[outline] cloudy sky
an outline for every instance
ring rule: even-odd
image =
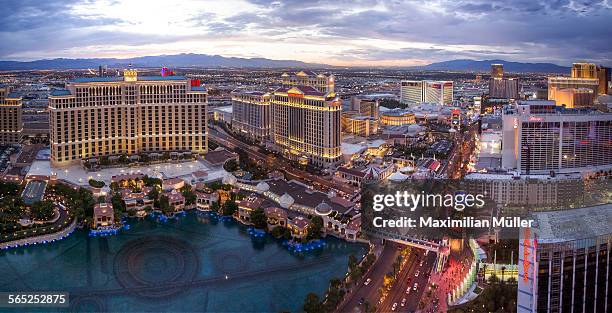
[[[492,0],[378,1],[318,1],[296,0],[283,1],[243,0],[232,1],[106,0],[75,1],[65,0],[4,0],[0,23],[0,60],[26,60],[63,57],[117,57],[185,53],[197,53],[241,57],[264,57],[274,59],[290,59],[336,65],[368,65],[379,66],[418,65],[459,58],[482,59],[497,58],[516,61],[549,62],[565,65],[577,60],[585,60],[612,65],[612,0],[594,1],[582,0]]]

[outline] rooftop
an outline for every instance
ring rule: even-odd
[[[612,234],[612,230],[609,225],[612,225],[612,203],[601,205],[577,209],[544,212],[534,213],[534,219],[537,224],[536,228],[539,232],[538,239],[540,243],[554,243],[584,239],[589,239]]]
[[[124,76],[114,76],[112,77],[87,77],[77,78],[72,82],[77,83],[85,83],[106,82],[119,82],[124,81]],[[183,76],[138,76],[136,81],[176,81],[187,80],[187,78]]]

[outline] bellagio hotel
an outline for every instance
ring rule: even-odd
[[[325,167],[335,166],[340,160],[341,154],[341,141],[340,135],[341,127],[341,100],[334,92],[334,77],[330,75],[319,74],[308,71],[301,71],[294,74],[282,74],[283,86],[274,91],[271,99],[272,107],[272,140],[276,146],[285,156],[303,163],[309,163]]]
[[[102,156],[132,155],[143,153],[183,152],[202,153],[207,152],[207,93],[197,80],[192,80],[179,76],[138,76],[136,70],[126,70],[123,77],[107,77],[81,78],[67,84],[65,89],[53,91],[49,98],[51,146],[51,161],[54,166],[60,166]]]

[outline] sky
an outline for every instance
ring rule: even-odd
[[[261,57],[280,60],[296,60],[340,66],[411,66],[455,59],[498,59],[527,62],[548,62],[564,65],[577,61],[588,61],[612,66],[612,0],[591,1],[557,0],[524,0],[328,1],[289,0],[285,1],[242,0],[205,1],[133,0],[3,0],[0,21],[0,60],[30,60],[46,58],[90,58],[111,57],[124,58],[149,55],[196,53],[234,57]]]

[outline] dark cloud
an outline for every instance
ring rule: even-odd
[[[345,47],[343,55],[332,56],[336,59],[356,60],[419,59],[436,61],[457,58],[488,58],[497,57],[520,61],[548,61],[564,64],[580,59],[612,65],[612,6],[609,1],[551,0],[449,0],[423,1],[401,0],[379,1],[372,0],[356,1],[306,1],[300,0],[274,1],[250,0],[262,10],[229,16],[219,16],[210,12],[194,12],[196,16],[175,22],[186,24],[201,32],[202,37],[251,34],[272,43],[276,40],[299,42],[327,42],[331,45],[370,39],[382,39],[390,42],[419,43],[418,47],[431,45],[431,48],[412,48],[380,47],[373,48]],[[48,0],[44,1],[25,0],[3,3],[3,13],[0,17],[0,56],[18,56],[20,52],[50,51],[98,45],[134,45],[161,42],[177,42],[186,38],[180,34],[161,36],[130,33],[127,27],[125,31],[107,32],[97,30],[96,26],[130,23],[111,18],[97,18],[74,15],[71,8],[77,1]],[[299,38],[304,31],[316,35],[306,38]]]

